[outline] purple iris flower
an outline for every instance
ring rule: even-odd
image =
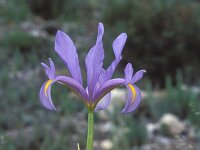
[[[55,40],[55,49],[56,53],[60,56],[70,73],[71,77],[64,76],[56,74],[54,65],[53,61],[49,58],[50,66],[45,65],[47,64],[42,63],[42,67],[43,67],[49,79],[42,86],[40,90],[40,101],[42,105],[48,109],[52,110],[56,110],[51,98],[51,88],[52,84],[56,82],[64,84],[70,88],[74,93],[80,97],[89,110],[97,111],[107,108],[110,103],[111,99],[111,90],[117,87],[122,85],[126,86],[128,90],[126,103],[122,113],[126,113],[134,111],[138,106],[140,102],[141,98],[141,93],[139,88],[134,84],[143,77],[143,73],[145,73],[145,70],[141,70],[133,74],[133,69],[131,63],[127,64],[124,72],[124,78],[119,78],[111,79],[117,65],[122,58],[121,54],[126,41],[127,37],[126,33],[121,33],[114,41],[112,46],[114,52],[115,58],[107,69],[103,69],[104,51],[102,39],[104,32],[104,27],[102,23],[99,23],[98,28],[98,33],[96,43],[90,50],[85,59],[85,63],[87,72],[87,86],[85,89],[82,81],[81,70],[79,65],[79,61],[75,46],[73,42],[68,35],[61,31],[57,32]]]

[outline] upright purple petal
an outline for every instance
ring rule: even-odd
[[[87,72],[87,76],[88,90],[91,100],[93,96],[93,93],[94,89],[99,77],[100,73],[102,69],[104,56],[104,52],[102,39],[104,32],[104,28],[102,23],[99,23],[98,30],[97,40],[96,41],[96,45],[90,50],[85,59],[86,68]]]
[[[134,83],[142,79],[144,73],[146,73],[146,71],[144,70],[139,70],[141,71],[137,71],[132,78],[132,83]]]
[[[99,76],[99,80],[98,80],[100,85],[102,85],[105,81],[106,71],[103,67]]]
[[[141,99],[141,93],[139,88],[135,85],[133,85],[134,88],[136,93],[135,98],[130,88],[128,88],[127,98],[125,106],[121,112],[123,113],[127,113],[135,111],[135,109],[139,106]]]
[[[48,75],[48,71],[50,70],[49,65],[48,67],[45,63],[41,63],[42,66],[46,74]]]
[[[133,69],[131,64],[129,62],[126,66],[125,71],[124,69],[125,75],[126,84],[131,83],[131,81],[133,74]]]
[[[95,111],[102,110],[106,109],[109,105],[111,101],[111,92],[110,92],[104,96],[97,104],[96,109],[95,107]]]
[[[114,56],[115,54],[115,59],[111,64],[103,75],[102,75],[104,80],[102,80],[102,84],[103,83],[109,80],[109,78],[110,80],[116,68],[122,57],[121,54],[125,44],[127,37],[126,33],[121,33],[114,41],[112,47],[113,45]]]
[[[52,62],[51,58],[49,58],[50,67],[49,68],[46,64],[42,63],[41,64],[46,73],[46,75],[47,75],[49,79],[54,79],[56,75],[55,74],[55,67],[53,61]]]
[[[54,72],[55,74],[55,66],[52,60],[51,59],[50,57],[49,60],[51,72]]]
[[[119,62],[120,61],[122,57],[121,54],[125,44],[127,37],[126,33],[122,33],[114,40],[113,45],[113,49],[115,57],[116,62]]]
[[[66,65],[70,72],[72,77],[73,78],[79,82],[81,85],[82,83],[82,79],[81,72],[79,64],[78,56],[76,50],[76,48],[73,42],[68,35],[61,31],[58,31],[56,35],[55,44],[55,50],[57,53],[62,59]]]
[[[109,80],[109,78],[110,80],[115,70],[118,63],[117,64],[116,60],[114,60],[105,72],[103,76],[102,74],[103,78],[103,82],[101,83],[103,83]]]

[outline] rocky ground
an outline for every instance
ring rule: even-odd
[[[195,128],[188,122],[180,119],[176,116],[168,113],[163,116],[157,122],[153,122],[147,121],[145,127],[147,131],[148,140],[145,145],[137,146],[133,146],[131,150],[181,150],[197,150],[200,148],[198,144],[199,144],[196,138],[195,132]],[[95,122],[95,139],[94,144],[95,150],[111,150],[113,147],[113,142],[108,136],[114,128],[119,128],[110,120],[108,113],[114,111],[115,107],[114,108],[114,103],[122,103],[125,96],[125,89],[116,89],[112,91],[112,99],[113,99],[112,103],[107,111],[101,111],[96,114],[96,117],[102,121]],[[84,136],[86,130],[82,130],[87,128],[87,123],[85,118],[85,114],[80,113],[75,116],[60,119],[59,128],[67,129],[73,127],[76,134],[71,135],[71,142],[77,141],[80,135]],[[35,132],[35,129],[31,127],[28,127],[22,130],[24,131],[14,130],[5,132],[5,137],[8,137],[14,140],[20,136],[24,136],[29,141],[33,141],[34,136]],[[50,126],[46,124],[46,128],[49,128],[50,132],[52,132],[56,137],[56,131]],[[1,140],[1,144],[5,143],[3,137]],[[116,130],[127,130],[121,128]],[[71,96],[74,97],[73,93]],[[145,95],[145,92],[142,93]]]

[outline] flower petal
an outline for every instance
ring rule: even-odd
[[[53,104],[51,97],[51,85],[56,82],[61,83],[66,85],[76,94],[86,103],[88,102],[88,96],[85,90],[79,82],[69,77],[63,76],[58,76],[53,80],[49,80],[43,84],[40,90],[40,101],[43,106],[48,109],[52,110],[56,110],[55,106]]]
[[[73,42],[68,35],[61,31],[58,31],[56,35],[55,44],[55,50],[57,53],[62,59],[69,70],[71,74],[72,78],[73,78],[79,82],[81,85],[82,83],[82,79],[81,72],[79,64],[78,56],[76,50],[76,48]]]
[[[100,88],[96,93],[94,97],[95,102],[98,103],[99,100],[101,99],[112,90],[118,86],[123,85],[125,84],[125,80],[122,78],[116,78],[118,79],[113,79],[109,80],[103,84]]]
[[[52,60],[51,59],[50,57],[49,60],[51,72],[54,72],[55,74],[55,66]]]
[[[55,74],[55,67],[53,61],[52,62],[51,58],[49,58],[50,67],[49,68],[46,64],[42,63],[41,64],[46,73],[46,75],[47,75],[49,79],[54,79],[56,75]]]
[[[42,67],[43,67],[44,71],[49,70],[51,69],[44,63],[41,63]]]
[[[126,66],[125,71],[124,69],[125,75],[125,79],[127,84],[130,83],[133,75],[133,69],[131,64],[129,62]]]
[[[90,50],[85,59],[85,61],[87,72],[87,77],[88,89],[90,97],[92,98],[94,89],[99,77],[100,73],[102,69],[104,56],[104,52],[102,39],[104,32],[104,28],[102,23],[99,23],[98,29],[98,33],[96,43],[96,45]]]
[[[125,44],[127,38],[127,34],[126,33],[122,33],[114,40],[113,45],[113,49],[115,56],[116,63],[117,62],[119,62],[120,61],[122,57],[121,54]]]
[[[107,108],[109,105],[111,101],[111,92],[110,92],[104,96],[97,104],[96,109],[95,107],[95,112],[99,110],[103,110]]]
[[[49,80],[45,82],[42,86],[40,90],[40,94],[39,95],[41,104],[46,108],[52,110],[54,110],[55,112],[56,109],[53,103],[51,97],[51,93],[50,95],[51,91],[51,86],[54,82],[51,80]]]
[[[63,76],[57,76],[55,80],[55,81],[59,81],[57,82],[67,85],[67,87],[68,87],[78,96],[85,102],[88,102],[88,95],[86,91],[81,84],[77,81],[69,77]]]
[[[113,45],[113,49],[115,57],[115,59],[107,69],[105,73],[102,75],[100,75],[104,77],[103,78],[102,83],[103,83],[109,80],[109,78],[110,80],[118,64],[122,58],[121,54],[125,44],[127,37],[126,33],[122,33],[114,40]]]
[[[144,73],[146,73],[146,71],[144,70],[139,70],[141,71],[137,71],[132,78],[132,82],[131,80],[132,84],[140,80],[141,79],[142,79]]]
[[[123,113],[127,113],[135,111],[135,109],[139,106],[141,99],[141,93],[139,88],[135,85],[131,85],[131,87],[129,84],[128,89],[127,98],[125,106],[121,112]]]
[[[102,84],[111,79],[112,76],[118,63],[117,63],[115,59],[107,69],[104,74],[101,75],[103,80],[102,81],[101,80]]]
[[[99,76],[99,80],[98,81],[101,86],[105,81],[106,71],[103,67],[101,70],[101,72]]]

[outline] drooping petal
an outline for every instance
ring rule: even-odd
[[[140,80],[141,79],[142,79],[144,73],[146,73],[146,71],[144,70],[139,70],[141,71],[137,71],[132,78],[132,82],[131,80],[132,84]]]
[[[78,56],[76,50],[76,48],[73,42],[68,35],[61,31],[58,31],[56,35],[55,44],[55,50],[57,53],[62,59],[66,65],[70,72],[73,79],[77,80],[81,85],[82,83],[82,79],[81,72],[79,64]]]
[[[131,81],[133,74],[133,69],[131,64],[129,62],[126,66],[125,71],[124,69],[125,75],[125,79],[127,84],[130,83],[131,83]]]
[[[111,92],[110,92],[104,96],[98,103],[95,109],[95,111],[102,110],[106,109],[109,105],[111,101]]]
[[[103,83],[109,80],[109,78],[110,80],[116,68],[122,57],[121,54],[125,44],[127,37],[126,33],[121,33],[114,41],[112,47],[113,45],[114,56],[115,54],[115,59],[107,69],[105,73],[102,75],[100,76],[104,76],[102,82]]]
[[[101,99],[112,90],[118,86],[123,85],[125,84],[125,80],[122,78],[118,78],[116,79],[112,79],[104,83],[96,93],[94,97],[95,102],[97,102]]]
[[[49,58],[50,67],[49,68],[46,64],[42,63],[41,64],[46,73],[46,75],[47,75],[49,79],[54,79],[56,75],[55,74],[55,67],[53,61],[52,62],[51,58]]]
[[[132,112],[139,106],[141,99],[141,93],[139,88],[135,85],[128,85],[128,89],[127,98],[125,106],[121,112],[123,113],[127,113]]]
[[[55,111],[56,109],[53,103],[51,97],[51,93],[50,95],[51,91],[51,84],[54,82],[51,80],[49,80],[45,82],[42,86],[40,90],[40,94],[39,95],[41,104],[46,108],[50,110],[54,110]]]
[[[49,80],[43,84],[40,90],[40,101],[42,105],[48,109],[52,110],[56,110],[55,106],[54,106],[52,101],[51,98],[51,85],[56,82],[64,84],[68,87],[76,94],[86,103],[88,102],[88,96],[85,90],[79,82],[69,77],[63,76],[58,76],[53,80]]]
[[[85,59],[86,68],[87,72],[87,77],[88,89],[90,97],[92,98],[94,89],[99,77],[100,73],[102,69],[104,56],[104,52],[102,39],[104,32],[104,28],[102,23],[99,23],[98,29],[98,33],[96,43],[94,47],[90,50]]]
[[[55,81],[59,81],[57,82],[64,84],[69,88],[76,94],[85,102],[89,101],[88,100],[88,95],[86,91],[81,84],[77,81],[69,77],[63,76],[57,76],[55,80]]]

